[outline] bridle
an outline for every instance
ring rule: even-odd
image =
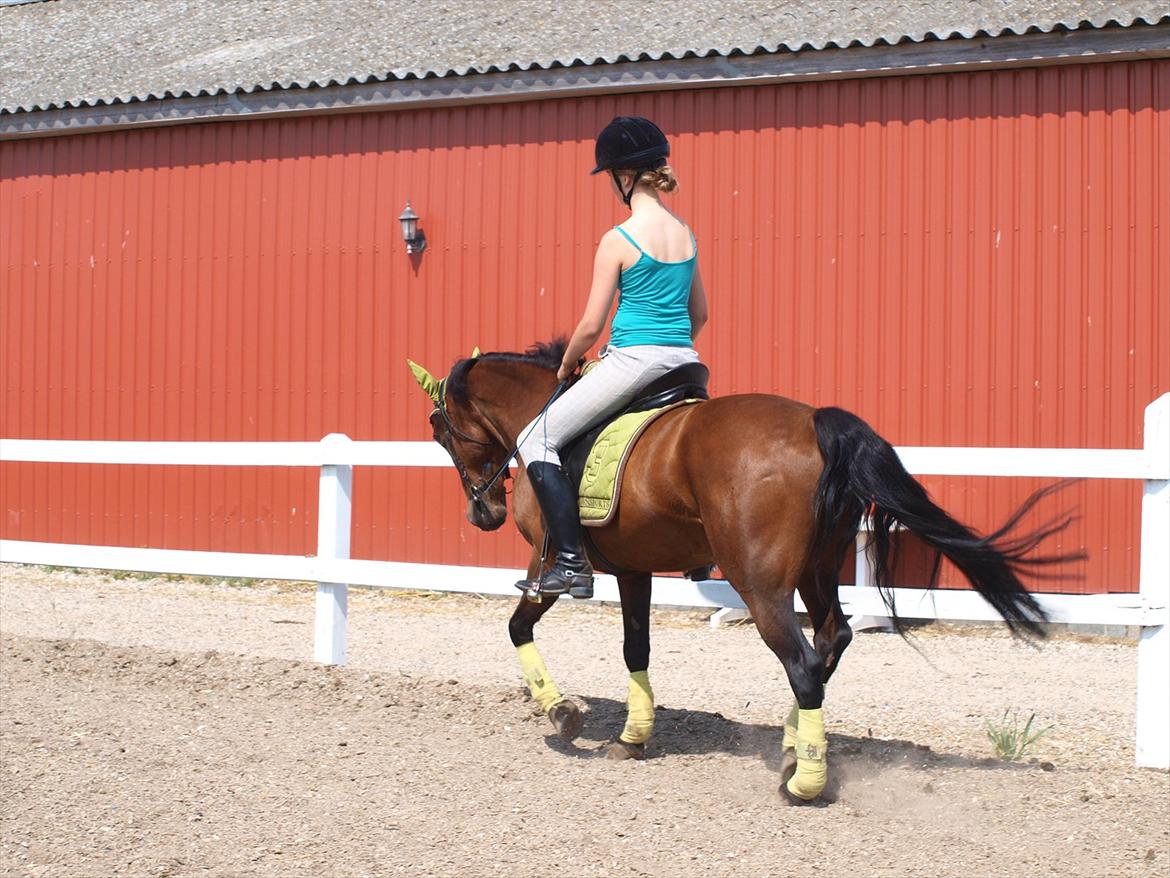
[[[464,483],[470,486],[470,498],[473,504],[481,505],[484,498],[494,485],[507,471],[518,450],[515,446],[490,478],[478,486],[474,484],[464,464],[458,455],[452,450],[450,455],[454,464]],[[446,403],[446,379],[440,382],[436,407],[449,433],[462,441],[482,447],[490,447],[496,443],[477,439],[458,429],[452,421]]]
[[[450,417],[446,404],[446,378],[440,384],[436,408],[439,412],[449,432],[461,440],[483,447],[490,447],[493,443],[489,441],[482,441],[470,436],[456,428]]]
[[[473,504],[482,504],[483,499],[499,479],[506,474],[513,459],[517,455],[522,439],[519,439],[491,477],[478,486],[474,484],[462,461],[453,450],[450,454],[453,462],[464,483],[470,486],[470,498]],[[476,439],[459,430],[454,424],[449,414],[446,403],[446,379],[440,382],[435,406],[450,434],[463,441],[482,447],[490,447],[496,443]],[[538,419],[567,387],[570,381],[566,379],[558,383],[554,391],[537,416]]]

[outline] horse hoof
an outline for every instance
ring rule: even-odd
[[[571,741],[576,738],[581,731],[584,723],[584,717],[578,706],[573,702],[566,699],[555,704],[548,712],[548,716],[555,728],[559,737],[565,741]]]
[[[779,787],[779,791],[788,804],[794,806],[821,806],[823,803],[819,801],[819,798],[807,799],[803,799],[791,793],[787,786],[787,779]]]
[[[782,796],[790,805],[799,806],[805,806],[814,805],[820,808],[835,801],[822,793],[811,799],[804,799],[794,795],[788,788],[788,782],[795,775],[797,765],[794,749],[788,749],[783,752],[780,768],[781,782],[779,786],[779,791]]]
[[[796,772],[797,762],[794,749],[788,748],[783,751],[780,767],[781,782],[779,786],[779,791],[784,799],[791,805],[802,806],[811,804],[817,800],[806,800],[796,796],[789,791],[787,784]]]
[[[636,760],[644,759],[645,755],[645,744],[641,743],[637,744],[625,742],[620,739],[611,743],[607,749],[606,758],[613,761]]]

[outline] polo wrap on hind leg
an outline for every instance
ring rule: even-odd
[[[627,704],[627,720],[620,736],[620,741],[631,744],[643,744],[651,737],[654,721],[654,698],[647,671],[637,671],[630,674]]]
[[[787,783],[787,789],[793,795],[804,800],[811,800],[821,793],[827,783],[827,741],[824,729],[823,710],[818,708],[808,710],[802,709],[798,711],[798,724],[795,748],[797,763],[796,772]]]
[[[521,645],[516,648],[523,676],[535,701],[546,714],[556,704],[565,699],[549,674],[543,659],[532,641]]]
[[[794,703],[785,721],[784,728],[784,733],[782,745],[782,751],[787,751],[796,747],[797,742],[799,715],[799,709],[798,705]]]

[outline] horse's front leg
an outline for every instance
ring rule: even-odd
[[[563,696],[550,674],[534,642],[534,626],[556,601],[558,596],[544,596],[539,603],[533,603],[525,594],[520,600],[509,622],[509,635],[516,650],[523,676],[533,698],[552,723],[561,739],[570,741],[578,735],[583,725],[583,716],[578,704]],[[529,580],[540,576],[540,551],[536,549],[527,572]]]
[[[623,652],[629,675],[629,686],[626,723],[618,739],[610,745],[607,755],[612,759],[642,758],[645,753],[645,743],[651,737],[654,721],[654,698],[648,675],[650,651],[649,627],[650,617],[651,575],[647,573],[631,573],[617,576],[622,608],[624,641]]]

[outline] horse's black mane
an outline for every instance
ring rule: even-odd
[[[468,372],[478,362],[487,361],[519,362],[529,364],[552,371],[558,370],[568,343],[565,338],[558,338],[549,342],[537,343],[530,347],[524,353],[510,352],[491,352],[482,354],[476,358],[462,359],[454,365],[447,379],[446,392],[448,397],[461,400],[466,398],[466,383]]]

